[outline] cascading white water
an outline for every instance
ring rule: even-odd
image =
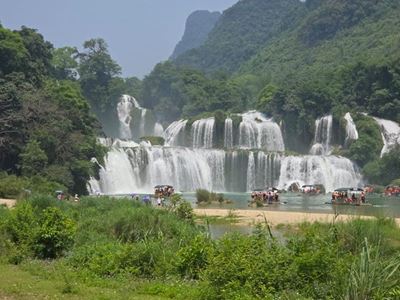
[[[221,150],[206,150],[200,149],[157,147],[140,146],[135,148],[125,148],[113,147],[105,159],[105,167],[100,170],[100,180],[97,186],[100,187],[101,192],[107,194],[128,194],[134,192],[147,192],[152,191],[153,187],[158,184],[172,184],[177,190],[184,191],[194,191],[199,188],[203,188],[216,191],[225,191],[225,178],[224,174],[225,158],[225,152]]]
[[[345,114],[344,118],[346,121],[346,132],[345,145],[348,145],[349,143],[349,142],[357,140],[359,138],[357,129],[353,119],[350,113],[349,112]]]
[[[328,191],[342,186],[357,186],[361,181],[361,177],[356,168],[350,161],[344,158],[331,156],[320,156],[286,157],[281,153],[285,148],[280,126],[260,113],[255,111],[244,113],[239,128],[233,126],[233,121],[230,117],[225,120],[224,131],[216,123],[214,118],[196,120],[188,129],[187,120],[180,120],[173,123],[163,132],[167,147],[152,146],[148,143],[137,144],[132,140],[132,136],[148,134],[152,118],[146,123],[147,114],[151,112],[140,107],[134,98],[124,95],[121,99],[118,109],[121,125],[121,137],[128,140],[103,138],[98,141],[110,149],[104,165],[100,167],[100,180],[91,179],[89,185],[92,193],[121,194],[144,192],[151,192],[154,186],[160,184],[170,184],[180,191],[194,191],[199,188],[217,191],[246,192],[256,188],[276,186],[286,188],[293,182],[304,184],[323,184]],[[326,116],[316,121],[315,146],[321,148],[315,153],[324,154],[329,153],[332,136],[332,116]],[[345,118],[348,122],[347,131],[347,139],[354,139],[358,133],[349,113]],[[155,123],[152,130],[155,135],[160,135],[163,129],[160,123]],[[394,131],[392,124],[381,123],[386,125],[388,133]],[[140,109],[140,115],[130,113],[133,107]],[[131,115],[141,117],[132,124]],[[227,148],[227,150],[211,149],[217,146]],[[135,131],[130,131],[133,126]]]
[[[146,119],[147,109],[142,108],[141,111],[140,128],[139,135],[140,137],[145,136],[145,125]]]
[[[231,118],[227,118],[226,120],[225,118],[224,133],[224,147],[228,149],[234,148],[233,147],[233,122]]]
[[[382,119],[375,117],[374,118],[374,119],[378,124],[380,126],[382,138],[384,143],[384,145],[381,151],[381,157],[385,154],[387,153],[397,145],[400,145],[400,128],[399,124],[393,121],[389,120]]]
[[[180,145],[180,144],[184,138],[184,133],[188,120],[180,120],[174,122],[170,124],[164,132],[163,135],[166,144],[172,146],[176,146]]]
[[[314,143],[310,150],[310,154],[315,155],[329,155],[331,152],[332,127],[332,122],[333,120],[332,115],[328,115],[316,120],[315,123],[315,130]]]
[[[287,189],[292,183],[297,182],[301,185],[306,184],[323,184],[325,188],[328,192],[340,187],[356,187],[361,184],[361,177],[355,165],[347,158],[332,156],[289,156],[282,159],[279,180],[279,188]]]
[[[131,120],[132,120],[131,113],[132,108],[137,104],[137,101],[132,97],[128,95],[123,95],[120,99],[120,101],[117,106],[118,120],[119,118],[120,125],[119,132],[120,138],[125,139],[130,139],[132,138],[132,134],[130,126]]]
[[[254,190],[255,186],[255,175],[256,177],[254,153],[253,152],[249,152],[248,162],[247,173],[247,191],[249,191]]]
[[[160,123],[156,122],[154,126],[154,135],[157,136],[162,137],[163,135],[164,129],[162,125]]]
[[[262,113],[255,111],[251,111],[241,115],[242,117],[242,121],[239,127],[239,147],[246,149],[263,149],[269,151],[284,151],[285,149],[282,134],[279,125],[274,122],[270,119],[267,119]]]
[[[193,140],[192,144],[194,148],[212,148],[213,146],[213,139],[215,120],[214,118],[208,118],[206,119],[202,119],[195,121],[192,125],[192,140]]]
[[[250,152],[238,151],[228,152],[220,150],[160,147],[152,147],[144,144],[136,147],[121,147],[115,142],[105,160],[104,168],[100,168],[100,182],[91,181],[92,191],[96,189],[105,194],[115,194],[152,191],[153,186],[160,184],[171,184],[179,191],[194,191],[199,188],[217,191],[228,191],[243,192],[268,186],[277,186],[284,189],[289,187],[291,183],[296,182],[300,184],[323,184],[328,192],[338,187],[357,186],[361,183],[361,177],[355,165],[349,159],[333,156],[293,156],[285,157],[279,154],[249,151]]]

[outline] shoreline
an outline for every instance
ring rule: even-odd
[[[265,222],[265,219],[272,226],[276,226],[280,224],[288,224],[292,225],[304,222],[321,222],[326,223],[331,222],[335,219],[335,214],[331,213],[307,212],[281,211],[275,211],[240,209],[205,208],[194,208],[193,211],[196,216],[203,217],[234,217],[237,221],[235,224],[239,226],[247,226]],[[345,222],[356,218],[367,219],[373,219],[377,217],[371,216],[360,215],[338,214],[335,221]],[[0,199],[0,205],[4,205],[9,208],[12,208],[16,203],[15,199]],[[393,218],[399,227],[400,227],[400,218]]]
[[[197,216],[216,217],[221,217],[236,216],[238,221],[236,224],[244,226],[253,225],[258,223],[267,221],[270,225],[275,226],[282,224],[298,224],[304,222],[321,222],[325,223],[332,222],[336,215],[332,213],[320,213],[314,212],[310,213],[306,212],[280,211],[275,211],[255,210],[237,209],[233,210],[229,209],[218,209],[210,208],[200,209],[196,208],[193,213]],[[335,221],[341,221],[345,222],[356,218],[367,219],[374,219],[375,217],[371,216],[338,214]],[[400,218],[395,218],[396,223],[400,226]]]

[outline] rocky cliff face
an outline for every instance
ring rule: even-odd
[[[207,38],[209,33],[214,27],[222,14],[219,12],[211,12],[204,10],[200,10],[192,13],[188,18],[186,22],[185,31],[181,41],[177,44],[173,53],[170,59],[174,59],[181,54],[187,51],[200,46],[204,43]]]

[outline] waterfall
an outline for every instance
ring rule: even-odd
[[[234,148],[233,147],[233,122],[231,118],[227,118],[226,120],[225,118],[224,135],[224,147],[228,149]]]
[[[323,184],[327,192],[332,191],[337,188],[342,187],[357,187],[361,182],[361,177],[355,165],[347,158],[332,156],[289,156],[282,159],[279,180],[279,188],[287,189],[293,182],[297,182],[301,185],[306,184]]]
[[[160,123],[156,122],[154,126],[154,134],[155,136],[159,136],[162,137],[163,135],[164,129],[162,125]]]
[[[316,120],[315,123],[315,130],[314,143],[310,151],[310,154],[315,155],[329,155],[331,151],[332,128],[332,122],[333,120],[332,115],[328,115]]]
[[[282,134],[279,125],[274,122],[270,119],[267,119],[262,113],[255,111],[251,111],[241,115],[242,117],[242,121],[239,126],[239,147],[246,149],[263,149],[269,151],[284,151],[285,149]]]
[[[212,148],[213,146],[213,139],[215,120],[214,118],[208,118],[206,119],[202,119],[195,121],[192,125],[192,141],[193,139],[192,146],[195,148]]]
[[[160,184],[170,184],[180,191],[194,191],[199,188],[217,191],[246,192],[256,188],[276,186],[280,188],[288,188],[293,181],[302,184],[323,184],[328,192],[338,187],[357,186],[361,183],[361,177],[357,169],[351,161],[345,158],[333,156],[290,156],[286,157],[281,154],[258,151],[228,151],[212,149],[199,149],[152,146],[145,144],[129,146],[117,140],[113,144],[105,159],[105,164],[100,170],[100,179],[97,183],[93,178],[90,183],[92,191],[96,190],[106,194],[122,194],[152,191],[154,186]]]
[[[399,124],[393,121],[382,119],[375,117],[373,117],[380,127],[381,131],[381,133],[384,145],[381,151],[381,157],[392,150],[395,146],[400,144],[400,128]]]
[[[165,131],[164,130],[163,136],[167,145],[174,146],[183,145],[184,136],[185,132],[186,125],[188,121],[186,120],[180,120],[174,122],[169,125]]]
[[[145,126],[146,120],[147,109],[143,109],[142,107],[141,112],[141,116],[139,128],[139,137],[145,136],[146,134],[146,130]]]
[[[221,150],[210,150],[196,149],[140,146],[133,148],[120,148],[114,146],[105,158],[105,166],[100,171],[100,180],[97,185],[104,194],[125,194],[152,191],[154,186],[158,184],[170,184],[174,186],[176,190],[183,191],[194,191],[199,188],[217,191],[225,191],[225,178],[224,174],[225,160],[225,152]],[[96,185],[92,179],[91,184]]]
[[[131,120],[132,120],[131,113],[132,108],[136,105],[137,105],[137,101],[132,97],[128,95],[123,95],[120,99],[120,101],[117,106],[117,108],[118,118],[120,123],[119,134],[120,138],[125,139],[130,139],[132,138],[132,134],[130,126]]]
[[[254,154],[253,152],[249,152],[248,164],[247,171],[247,191],[252,191],[255,187],[255,163]]]
[[[344,118],[346,121],[346,134],[345,145],[348,145],[350,141],[353,141],[358,139],[359,138],[357,129],[352,117],[350,113],[349,112],[345,114]]]

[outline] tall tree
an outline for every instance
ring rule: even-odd
[[[101,112],[105,112],[111,106],[115,105],[116,99],[111,99],[109,90],[112,79],[119,74],[120,74],[121,70],[120,66],[112,59],[108,51],[107,43],[102,38],[97,38],[86,41],[83,46],[85,50],[83,53],[79,53],[79,58],[80,62],[79,67],[80,82],[85,96],[89,99],[94,109]]]

